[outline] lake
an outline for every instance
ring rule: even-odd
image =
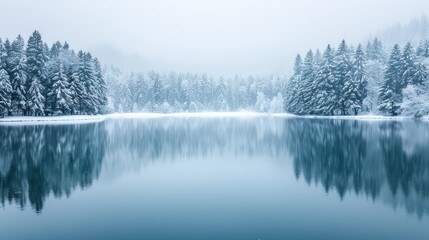
[[[112,119],[96,123],[65,125],[0,126],[0,240],[37,239],[230,239],[429,239],[429,122],[417,121],[367,121],[260,117],[240,118],[229,117],[200,118],[165,117],[146,119]]]

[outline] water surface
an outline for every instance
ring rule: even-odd
[[[0,239],[251,239],[429,239],[429,123],[416,121],[362,121],[257,117],[253,118],[172,118],[109,120],[100,123],[69,125],[0,126]]]

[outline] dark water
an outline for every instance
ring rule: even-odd
[[[262,118],[241,119],[236,118],[163,118],[143,120],[110,120],[100,123],[78,125],[30,126],[0,126],[0,240],[37,239],[265,239],[429,239],[429,123],[410,121],[367,122],[363,121],[337,120]]]

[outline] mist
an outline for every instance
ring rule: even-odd
[[[175,1],[161,0],[146,1],[124,0],[120,1],[106,0],[87,1],[83,0],[37,0],[21,0],[9,1],[1,0],[2,18],[0,22],[1,36],[13,39],[20,33],[26,40],[35,28],[40,31],[44,40],[50,43],[57,40],[68,41],[73,48],[92,52],[105,64],[112,64],[126,70],[141,71],[154,70],[160,72],[178,71],[183,72],[205,72],[214,75],[289,73],[296,53],[304,53],[309,49],[323,48],[329,43],[336,45],[344,38],[352,45],[362,41],[371,34],[399,22],[408,22],[411,18],[422,16],[424,9],[429,9],[429,1],[415,0],[388,0],[372,1],[368,0],[352,1],[337,0],[315,1],[306,0],[294,1],[266,0],[262,1],[250,0],[220,0],[212,1],[190,0]]]

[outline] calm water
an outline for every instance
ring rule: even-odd
[[[140,120],[109,120],[101,123],[74,125],[0,126],[0,240],[37,239],[242,239],[429,239],[429,123],[410,121],[399,122],[264,118],[163,118]]]

